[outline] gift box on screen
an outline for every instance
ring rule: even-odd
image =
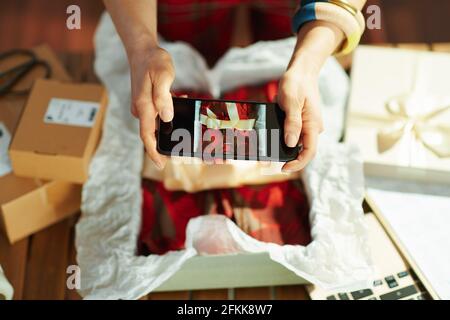
[[[253,104],[242,102],[224,102],[198,101],[196,107],[197,123],[201,125],[201,137],[193,137],[197,144],[196,148],[200,148],[204,152],[213,150],[220,155],[233,155],[235,154],[243,156],[247,155],[251,156],[262,155],[266,155],[265,134],[266,113],[264,104]]]
[[[361,46],[355,53],[352,71],[352,88],[349,105],[346,134],[346,141],[358,145],[364,157],[366,175],[439,182],[450,182],[450,54],[433,52]]]

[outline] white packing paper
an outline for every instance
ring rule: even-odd
[[[6,127],[3,122],[0,122],[0,177],[12,172],[12,169],[8,153],[8,149],[11,139],[11,135]]]
[[[14,292],[14,291],[11,285],[6,278],[3,272],[3,270],[1,266],[0,267],[0,300],[11,300],[13,296]]]
[[[307,246],[277,245],[258,241],[248,236],[226,217],[202,216],[191,220],[187,227],[185,249],[163,255],[136,256],[137,242],[141,221],[141,173],[143,162],[143,146],[138,133],[138,122],[130,115],[130,89],[129,70],[125,51],[109,16],[104,13],[95,36],[96,53],[95,70],[109,91],[109,104],[103,130],[102,140],[90,167],[89,179],[83,187],[82,208],[83,213],[76,227],[77,260],[81,269],[81,295],[89,299],[136,299],[152,291],[173,275],[187,260],[196,255],[217,252],[218,247],[223,252],[268,252],[273,260],[283,265],[305,279],[329,289],[353,290],[367,287],[372,280],[373,269],[371,264],[366,230],[361,205],[363,197],[363,177],[361,160],[357,151],[350,147],[336,143],[341,131],[344,105],[348,87],[348,78],[334,59],[330,59],[324,69],[320,84],[324,104],[325,124],[331,128],[321,139],[317,156],[307,169],[303,177],[311,206],[310,218],[313,241]],[[234,79],[247,79],[248,83],[281,77],[294,46],[293,38],[278,41],[258,43],[246,49],[233,49],[219,62],[213,71],[208,71],[203,59],[191,46],[180,42],[174,43],[162,42],[162,46],[172,55],[177,75],[173,89],[185,88],[206,91],[212,89],[217,97],[219,88],[230,88],[237,84]],[[240,69],[236,67],[243,58],[251,68]],[[219,70],[233,70],[234,77],[226,78],[226,71]],[[259,69],[264,66],[263,79],[259,78]],[[220,80],[210,82],[213,72]],[[255,55],[266,50],[272,54]]]

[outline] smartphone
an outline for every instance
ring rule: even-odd
[[[296,158],[301,150],[300,147],[289,148],[284,141],[284,124],[285,114],[276,103],[267,103],[243,101],[217,100],[181,98],[173,97],[174,117],[171,122],[165,122],[157,118],[157,150],[162,154],[172,156],[198,157],[204,160],[219,159],[251,160],[287,162]]]

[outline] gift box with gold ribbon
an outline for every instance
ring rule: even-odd
[[[210,144],[220,154],[239,154],[240,150],[250,156],[265,155],[266,146],[264,137],[265,133],[266,115],[264,104],[255,104],[243,102],[209,101],[198,101],[196,108],[199,117],[198,122],[201,126],[202,137],[194,138],[196,142],[200,143],[203,151]],[[227,133],[230,130],[233,132],[231,141]],[[209,131],[210,139],[205,137],[205,131]],[[255,140],[250,139],[253,130]]]
[[[345,138],[347,142],[358,145],[364,158],[366,175],[446,183],[450,183],[450,54],[434,52],[365,46],[361,46],[355,53],[352,71],[352,89],[350,98]]]

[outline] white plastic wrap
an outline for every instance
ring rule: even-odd
[[[83,214],[76,228],[77,259],[81,270],[81,294],[87,299],[136,299],[152,291],[173,275],[185,261],[198,254],[252,252],[269,251],[271,259],[280,263],[303,278],[327,288],[353,289],[367,287],[372,275],[372,269],[361,205],[363,197],[363,177],[361,160],[355,150],[335,142],[340,135],[342,124],[343,108],[348,87],[348,79],[333,58],[329,60],[320,81],[320,87],[324,102],[325,126],[331,128],[321,139],[318,154],[305,171],[303,177],[311,206],[310,216],[313,241],[307,247],[287,245],[283,246],[260,242],[245,234],[230,220],[222,216],[203,216],[191,220],[187,226],[185,250],[170,252],[164,255],[137,256],[136,252],[141,220],[141,172],[143,160],[143,147],[138,135],[138,122],[129,114],[130,88],[129,71],[125,51],[108,15],[104,13],[95,37],[96,53],[95,69],[108,90],[110,99],[101,142],[90,167],[90,177],[83,189],[82,206]],[[163,45],[172,55],[177,73],[174,88],[209,89],[218,94],[218,88],[230,88],[244,83],[236,83],[235,79],[247,79],[245,84],[279,77],[284,70],[294,45],[293,38],[279,41],[257,43],[248,49],[232,49],[218,64],[222,70],[233,70],[234,77],[222,76],[217,87],[211,80],[213,74],[226,74],[226,72],[208,71],[204,62],[192,48],[182,43],[164,43]],[[234,68],[243,58],[246,62],[247,69]],[[264,79],[259,78],[259,67],[264,66]],[[253,55],[256,51],[262,55]]]

